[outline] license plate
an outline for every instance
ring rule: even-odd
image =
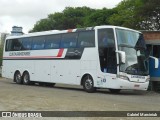
[[[135,83],[134,87],[137,87],[135,88],[140,87],[140,85],[136,85]]]
[[[144,79],[146,78],[144,76],[132,75],[131,78],[135,78]]]

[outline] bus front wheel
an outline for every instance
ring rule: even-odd
[[[24,72],[22,79],[23,80],[23,84],[28,85],[30,84],[30,76],[28,72]]]
[[[91,93],[92,93],[96,91],[96,87],[95,89],[94,84],[92,77],[89,75],[88,75],[84,77],[83,82],[83,87],[86,92]]]
[[[16,72],[14,76],[14,81],[18,84],[22,84],[22,78],[20,72]]]

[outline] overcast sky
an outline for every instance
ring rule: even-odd
[[[112,8],[116,6],[121,0],[0,0],[0,32],[6,32],[10,33],[11,29],[12,31],[12,26],[19,26],[23,27],[23,32],[26,33],[33,28],[34,24],[39,20],[48,16],[46,15],[56,12],[60,12],[64,10],[66,6],[67,7],[79,7],[86,6],[92,8],[100,9],[105,7],[108,8]]]

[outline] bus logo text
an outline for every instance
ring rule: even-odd
[[[10,51],[9,56],[30,56],[30,52],[11,52]]]

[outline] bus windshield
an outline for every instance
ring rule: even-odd
[[[120,72],[124,72],[133,75],[148,75],[149,70],[148,69],[148,60],[147,62],[148,56],[146,50],[146,45],[144,41],[143,35],[140,33],[128,30],[116,29],[117,38],[118,42],[118,48],[120,51],[124,51],[126,54],[126,63],[124,64],[120,64]]]

